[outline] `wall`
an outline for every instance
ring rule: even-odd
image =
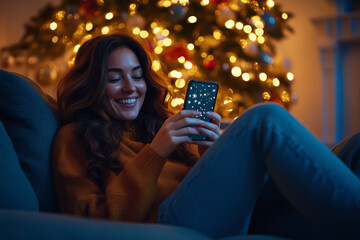
[[[331,16],[336,14],[336,7],[332,0],[277,0],[276,2],[282,5],[283,10],[294,13],[295,17],[289,21],[296,33],[290,34],[287,38],[277,43],[278,53],[291,60],[291,71],[295,74],[294,89],[298,96],[298,102],[292,108],[290,112],[313,133],[317,138],[321,139],[322,132],[322,78],[320,58],[317,46],[316,32],[311,20],[313,17],[326,16]],[[59,4],[62,0],[32,0],[31,3],[26,0],[14,0],[8,1],[0,0],[0,47],[17,42],[21,37],[24,32],[23,25],[43,7],[46,3],[51,2],[55,5]]]

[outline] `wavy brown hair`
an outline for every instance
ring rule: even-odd
[[[59,84],[57,90],[57,97],[59,110],[65,124],[71,123],[75,123],[77,127],[77,133],[87,155],[88,160],[87,171],[90,176],[100,184],[109,171],[121,172],[122,166],[118,158],[118,147],[120,142],[122,130],[124,130],[124,122],[113,119],[106,112],[103,107],[103,102],[105,95],[105,89],[108,78],[107,70],[109,54],[114,50],[120,47],[126,47],[132,50],[137,57],[143,70],[143,74],[147,87],[144,103],[140,111],[138,116],[134,121],[134,128],[132,134],[135,140],[146,143],[150,143],[164,122],[171,114],[164,103],[164,99],[167,93],[166,80],[164,76],[153,71],[151,67],[152,60],[149,47],[145,44],[125,34],[101,35],[93,38],[84,43],[79,49],[75,59],[75,63]],[[183,162],[191,166],[194,162],[195,158],[188,149],[186,144],[182,144],[176,149],[171,156],[172,159]]]

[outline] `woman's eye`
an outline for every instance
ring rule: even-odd
[[[122,79],[118,78],[113,78],[115,79],[109,79],[108,82],[112,83],[116,83],[120,81]]]
[[[136,75],[132,77],[132,78],[136,80],[140,80],[144,78],[143,77],[142,75]]]

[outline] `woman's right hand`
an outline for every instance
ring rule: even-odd
[[[180,112],[172,116],[166,120],[156,135],[151,143],[151,147],[160,155],[166,159],[175,149],[178,145],[185,142],[190,143],[191,139],[186,135],[191,134],[199,134],[199,131],[194,127],[187,126],[190,125],[202,126],[203,123],[204,125],[204,121],[193,117],[200,116],[200,112],[195,111],[191,110],[181,110]]]

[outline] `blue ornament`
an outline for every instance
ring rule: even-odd
[[[187,14],[187,8],[180,4],[172,4],[170,8],[170,15],[172,16],[172,20],[174,21],[178,21],[184,18]]]
[[[272,28],[275,26],[276,22],[276,21],[273,15],[269,12],[264,12],[261,16],[261,17],[265,24],[265,28],[269,27]]]

